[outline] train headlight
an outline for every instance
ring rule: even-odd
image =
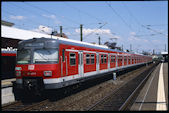
[[[44,71],[44,76],[52,76],[52,71]]]
[[[16,71],[16,77],[20,77],[21,75],[21,71]]]

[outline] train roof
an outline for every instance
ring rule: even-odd
[[[105,47],[101,45],[89,44],[91,43],[84,42],[73,40],[63,38],[59,38],[58,36],[58,41],[61,43],[69,44],[77,46],[85,47],[97,49],[107,50],[108,51],[117,52],[131,54],[139,55],[146,56],[146,55],[136,53],[132,52],[126,52],[118,50],[111,49],[107,47]]]
[[[44,37],[47,39],[51,39],[51,35],[49,35],[45,34],[32,31],[25,30],[12,27],[9,27],[1,25],[1,37],[12,38],[14,39],[27,40],[34,38],[39,38],[37,39]],[[130,54],[134,54],[138,55],[140,54],[126,52],[112,49],[109,49],[107,46],[103,45],[92,44],[90,43],[78,41],[77,40],[67,39],[60,37],[56,36],[52,36],[52,39],[54,39],[58,40],[59,43],[63,43],[73,45],[84,47],[99,49],[110,51],[117,52],[125,53]]]
[[[31,41],[36,40],[36,42],[44,41],[45,42],[48,40],[54,41],[54,40],[58,42],[59,43],[61,43],[71,45],[83,47],[93,48],[92,49],[94,48],[95,49],[108,50],[106,51],[118,52],[132,54],[145,56],[145,55],[134,53],[125,52],[116,50],[110,49],[107,47],[102,46],[98,45],[96,45],[85,42],[78,41],[69,39],[62,38],[56,37],[58,38],[54,37],[56,38],[48,38],[44,37],[40,38],[36,38],[34,37],[33,39],[25,40],[24,39],[23,43],[28,42],[33,42]]]

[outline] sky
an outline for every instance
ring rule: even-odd
[[[63,29],[63,33],[67,35],[69,39],[80,40],[80,24],[84,25],[83,26],[83,41],[91,43],[98,43],[98,37],[100,36],[101,40],[101,44],[103,44],[107,41],[112,42],[116,42],[119,47],[123,46],[123,50],[130,49],[130,44],[133,51],[136,52],[141,53],[142,51],[153,52],[153,49],[157,53],[165,50],[165,44],[168,52],[168,1],[75,1],[66,2],[59,1],[55,1],[47,2],[43,1],[29,2],[15,2],[5,1],[1,3],[1,19],[7,21],[11,22],[15,24],[13,27],[38,32],[43,32],[41,28],[46,27],[45,33],[51,34],[50,33],[55,30],[59,33],[61,25]]]

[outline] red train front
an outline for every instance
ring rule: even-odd
[[[47,38],[34,39],[36,38],[24,41],[23,41],[18,44],[17,57],[17,64],[15,69],[16,73],[16,85],[18,89],[32,90],[35,91],[42,90],[46,87],[49,87],[44,85],[44,80],[47,79],[53,78],[57,78],[59,74],[58,75],[60,68],[58,65],[59,53],[59,49],[58,51],[59,46],[56,40],[52,39],[45,39]]]

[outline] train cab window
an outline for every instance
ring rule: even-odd
[[[111,63],[115,63],[115,56],[111,56]]]
[[[107,55],[104,55],[104,63],[107,63]]]
[[[20,64],[26,64],[30,63],[31,57],[31,51],[26,49],[22,49],[24,50],[18,50],[17,53],[17,63]]]
[[[45,63],[54,62],[54,63],[58,62],[58,50],[56,49],[35,49],[33,55],[33,63]]]
[[[71,66],[76,65],[76,54],[74,53],[70,53],[70,65],[73,65]]]
[[[86,64],[90,64],[90,55],[88,54],[86,54]]]
[[[94,61],[95,56],[94,58],[94,54],[91,54],[91,64],[92,64],[96,63]]]
[[[65,61],[65,51],[66,50],[62,49],[62,61]]]
[[[105,56],[101,55],[101,63],[103,64],[104,57]]]

